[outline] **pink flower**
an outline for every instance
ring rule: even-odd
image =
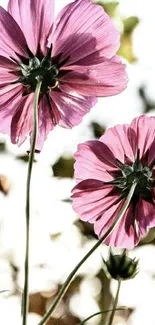
[[[115,219],[124,203],[128,194],[134,179],[138,181],[134,194],[127,210],[124,215],[115,228],[111,235],[109,235],[105,242],[108,245],[131,249],[138,244],[141,237],[145,235],[148,229],[155,226],[155,126],[155,118],[142,115],[134,119],[130,125],[117,125],[113,128],[109,128],[105,134],[98,140],[88,141],[78,146],[78,150],[75,155],[76,160],[75,167],[75,176],[77,184],[73,189],[73,208],[80,216],[83,221],[88,221],[94,225],[94,229],[99,238],[103,236]]]
[[[8,12],[0,7],[0,132],[10,134],[12,142],[21,145],[28,135],[32,134],[32,108],[36,83],[36,76],[41,75],[43,80],[39,102],[39,129],[37,143],[37,149],[40,150],[48,134],[57,124],[63,127],[70,128],[80,123],[82,118],[91,108],[97,101],[96,96],[109,96],[117,94],[125,89],[127,80],[124,66],[115,54],[119,46],[119,35],[113,25],[111,20],[100,5],[93,4],[88,0],[77,0],[63,8],[54,21],[54,0],[10,0],[8,6]]]

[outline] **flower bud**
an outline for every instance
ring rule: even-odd
[[[138,271],[138,260],[129,258],[126,254],[126,251],[125,251],[120,255],[113,255],[111,251],[109,257],[110,258],[106,261],[103,259],[104,264],[105,268],[104,268],[108,277],[118,280],[121,279],[121,280],[125,280],[133,278],[137,275]]]

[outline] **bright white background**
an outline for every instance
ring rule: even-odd
[[[123,18],[134,15],[138,17],[140,21],[133,34],[133,49],[138,61],[130,66],[126,61],[129,80],[128,88],[121,94],[115,97],[100,99],[98,103],[84,119],[81,125],[71,130],[67,130],[57,127],[49,136],[41,153],[37,158],[37,164],[34,165],[32,187],[31,258],[31,273],[30,288],[31,292],[56,290],[58,283],[62,283],[73,267],[93,244],[95,240],[89,242],[81,234],[79,230],[73,223],[78,217],[72,209],[70,204],[62,201],[70,196],[70,191],[74,183],[71,179],[58,180],[52,177],[52,166],[63,153],[67,157],[75,152],[78,143],[93,138],[90,126],[91,121],[96,121],[108,127],[118,123],[128,123],[137,115],[141,114],[143,110],[143,103],[138,93],[138,88],[145,83],[147,87],[147,94],[150,100],[155,100],[155,39],[154,35],[155,29],[155,7],[154,0],[120,0],[119,13]],[[25,188],[27,165],[23,162],[16,159],[16,155],[24,154],[28,147],[28,142],[19,148],[11,144],[7,136],[0,135],[0,140],[7,140],[7,152],[0,155],[0,175],[7,176],[10,186],[10,191],[7,197],[0,193],[0,290],[9,290],[9,292],[0,294],[0,323],[21,325],[20,312],[20,296],[15,294],[10,264],[11,262],[19,268],[18,285],[22,291],[23,282],[24,240],[25,218]],[[127,322],[120,318],[117,321],[117,325],[140,325],[155,325],[154,303],[155,285],[154,275],[155,271],[155,250],[153,246],[149,245],[144,247],[137,248],[130,254],[140,258],[140,271],[138,276],[133,280],[122,285],[119,303],[135,310]],[[101,289],[101,283],[95,276],[101,268],[101,260],[100,251],[106,259],[108,251],[107,247],[102,246],[87,262],[78,273],[84,275],[84,279],[80,287],[80,291],[74,295],[70,302],[70,311],[81,318],[99,310],[95,299]],[[56,0],[56,13],[70,1],[65,0]],[[38,315],[30,314],[28,325],[36,325],[39,319]],[[99,317],[87,324],[99,324]],[[115,293],[116,283],[112,280],[111,289]],[[7,1],[0,0],[0,4],[6,9]],[[60,233],[60,235],[51,241],[50,237]],[[41,268],[42,263],[47,267]],[[116,27],[121,29],[120,25]]]

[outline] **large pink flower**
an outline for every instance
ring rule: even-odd
[[[82,116],[86,114],[97,101],[96,96],[109,96],[117,94],[124,90],[126,86],[126,79],[125,67],[115,54],[119,46],[119,35],[113,25],[111,20],[100,5],[93,4],[88,0],[77,0],[63,8],[54,21],[54,0],[10,0],[8,6],[8,12],[0,7],[0,132],[11,134],[11,141],[19,145],[24,141],[28,134],[31,136],[32,130],[32,108],[36,83],[36,76],[41,75],[43,80],[39,102],[39,129],[37,143],[37,149],[40,150],[49,132],[57,124],[63,127],[71,128],[81,122]]]
[[[117,125],[113,128],[109,128],[105,134],[97,141],[89,141],[79,145],[78,150],[75,155],[76,160],[75,167],[75,177],[78,183],[73,189],[73,208],[81,217],[82,221],[88,221],[94,224],[94,229],[99,238],[107,231],[115,219],[124,203],[128,194],[134,179],[138,181],[134,194],[127,210],[112,233],[105,241],[106,244],[130,249],[134,247],[145,234],[149,228],[155,226],[155,127],[155,118],[142,115],[134,119],[130,125]]]

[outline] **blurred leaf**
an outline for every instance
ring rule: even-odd
[[[117,1],[108,2],[101,0],[97,3],[102,6],[103,6],[103,7],[105,11],[110,17],[114,17],[116,12],[117,6],[118,8],[119,2]]]
[[[143,245],[151,243],[151,244],[155,244],[155,227],[149,229],[147,235],[146,233],[146,237],[145,235],[140,242],[140,245]]]
[[[124,31],[125,34],[132,34],[132,33],[137,25],[138,25],[139,21],[139,20],[136,16],[132,16],[130,17],[129,17],[125,19],[123,19]]]
[[[20,155],[16,157],[16,159],[21,160],[22,160],[22,161],[27,163],[29,160],[29,154],[23,154],[25,155]],[[36,162],[35,158],[34,161],[35,162]]]
[[[132,63],[132,62],[136,61],[136,58],[133,53],[132,46],[132,39],[131,35],[125,34],[124,33],[121,37],[121,44],[119,49],[117,53],[118,56],[121,56],[128,60],[128,62]]]
[[[60,323],[60,322],[64,316],[65,315],[62,316],[56,320],[54,325],[59,325]]]
[[[42,294],[38,292],[36,293],[30,294],[29,305],[29,312],[34,313],[35,313],[42,316],[45,312],[46,298],[45,298],[41,295]]]
[[[7,176],[3,175],[0,175],[0,190],[3,194],[7,195],[10,189],[10,184],[8,180]]]
[[[92,129],[93,127],[93,131],[95,138],[99,139],[97,138],[99,138],[104,134],[106,129],[104,128],[106,127],[102,126],[96,122],[92,122],[91,125]]]
[[[80,275],[76,275],[76,276],[72,281],[67,291],[66,292],[64,297],[65,301],[69,301],[69,300],[72,296],[73,295],[76,293],[80,292],[80,286],[83,279],[84,278]]]
[[[63,199],[62,202],[71,203],[72,203],[72,199],[70,198],[65,198],[67,199]]]
[[[107,278],[107,277],[103,269],[104,268],[102,268],[97,275],[97,277],[100,281],[102,284],[102,286],[99,298],[98,299],[99,306],[100,310],[107,309],[109,309],[111,306],[112,301],[113,303],[113,298],[110,289],[110,284],[111,280]],[[101,318],[101,323],[100,321],[99,325],[103,325],[105,321],[106,322],[108,314],[103,314]]]
[[[97,237],[95,233],[94,234],[94,229],[93,224],[92,224],[85,222],[84,222],[79,219],[80,220],[76,220],[74,223],[80,230],[83,235],[90,238],[94,238],[96,239]]]
[[[132,44],[132,33],[139,22],[138,18],[136,16],[132,16],[125,19],[123,21],[124,31],[121,37],[120,43],[121,43],[120,47],[117,53],[119,55],[123,57],[128,60],[128,62],[132,63],[132,62],[136,61],[136,58],[133,53]]]
[[[139,89],[139,94],[143,102],[144,107],[144,111],[142,112],[147,113],[151,110],[154,109],[155,109],[155,102],[152,101],[148,99],[146,93],[144,85],[143,87],[142,85]]]
[[[6,144],[4,142],[0,142],[0,152],[4,152],[6,149]]]
[[[54,176],[59,177],[67,177],[72,178],[74,174],[74,162],[75,162],[74,158],[68,158],[60,157],[60,159],[52,166],[53,170]]]
[[[50,234],[50,237],[52,241],[56,240],[57,239],[61,236],[61,232],[59,232],[55,234]]]

